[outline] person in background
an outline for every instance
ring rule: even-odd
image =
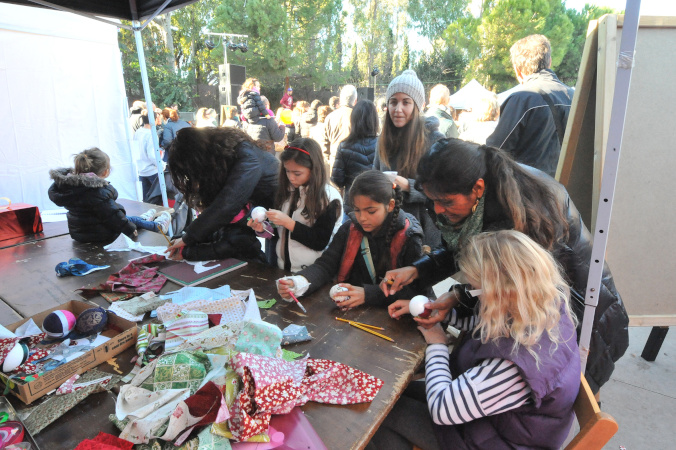
[[[344,311],[361,305],[386,307],[395,300],[409,298],[417,294],[429,294],[429,290],[422,290],[410,285],[408,292],[386,297],[377,285],[388,268],[400,267],[422,254],[422,231],[416,219],[401,209],[401,189],[390,181],[383,173],[376,171],[366,171],[356,178],[351,190],[352,213],[349,220],[342,225],[325,251],[313,264],[294,275],[277,280],[278,291],[284,300],[291,301],[289,291],[298,296],[312,293],[336,278],[341,286],[348,289],[338,305]],[[360,251],[360,246],[367,248],[364,252]]]
[[[354,85],[346,85],[341,89],[340,96],[340,107],[332,112],[326,119],[325,124],[324,145],[327,149],[327,154],[330,168],[332,168],[336,153],[339,145],[350,133],[350,118],[353,108],[357,101],[357,91]]]
[[[314,139],[321,147],[323,157],[325,161],[325,165],[328,173],[328,162],[327,149],[325,145],[324,135],[325,131],[325,123],[326,117],[330,114],[332,110],[329,106],[320,106],[317,111],[317,124],[310,129],[310,138]]]
[[[144,127],[139,128],[135,133],[133,139],[139,145],[139,154],[136,163],[139,180],[141,182],[143,195],[143,202],[150,203],[149,195],[153,184],[158,176],[158,169],[156,161],[152,135],[153,131],[150,127],[148,114],[140,116]]]
[[[323,103],[319,100],[315,98],[310,105],[310,109],[304,114],[303,119],[311,128],[317,124],[317,110]]]
[[[592,238],[564,187],[543,172],[528,166],[516,163],[507,153],[499,149],[455,139],[443,139],[435,144],[420,162],[417,182],[419,187],[434,204],[434,213],[442,234],[444,247],[417,261],[413,266],[389,272],[387,278],[392,281],[392,286],[380,286],[385,290],[395,293],[399,286],[416,279],[428,287],[456,273],[458,253],[468,238],[484,231],[513,229],[524,233],[551,253],[562,267],[571,292],[570,305],[578,320],[582,323],[592,249]],[[610,378],[617,361],[628,348],[628,317],[621,298],[615,286],[609,267],[605,265],[599,294],[589,355],[585,375],[594,392]],[[444,302],[437,300],[440,308]]]
[[[379,130],[378,134],[381,134],[383,126],[386,114],[387,114],[387,99],[384,97],[379,97],[376,101],[376,107],[378,112],[379,124]]]
[[[340,106],[340,97],[338,96],[333,96],[329,98],[328,106],[330,106],[332,110],[337,110]]]
[[[228,127],[239,128],[239,123],[236,119],[237,115],[237,108],[233,106],[226,106],[224,109],[224,120],[221,126],[224,127]]]
[[[288,87],[287,90],[280,101],[281,106],[286,109],[293,109],[294,104],[293,99],[293,91],[292,87]]]
[[[423,85],[413,70],[405,70],[402,74],[392,80],[387,90],[388,110],[381,135],[379,136],[376,156],[374,162],[374,169],[385,172],[390,171],[398,172],[395,181],[401,188],[404,194],[403,209],[417,218],[424,230],[426,245],[433,249],[441,244],[440,234],[426,208],[427,196],[415,187],[415,178],[418,174],[419,162],[433,144],[444,136],[427,124],[438,124],[436,117],[424,117],[421,113],[424,106],[425,93]]]
[[[341,225],[342,209],[340,194],[328,181],[319,145],[311,139],[302,138],[292,141],[280,155],[281,164],[279,178],[280,183],[275,202],[275,209],[268,210],[267,218],[270,223],[277,226],[276,245],[277,264],[279,268],[295,273],[313,264],[326,248],[333,236]],[[261,237],[272,238],[271,229],[264,233],[265,225],[250,219],[248,223]]]
[[[284,129],[283,125],[279,125],[268,113],[268,111],[261,99],[260,93],[260,84],[257,78],[248,78],[243,85],[237,100],[241,107],[244,120],[242,124],[242,129],[254,140],[259,142],[260,146],[273,155],[275,152],[275,142],[281,141],[284,137]]]
[[[197,128],[216,127],[216,120],[217,112],[212,108],[199,108],[195,116],[196,121],[194,126]]]
[[[426,115],[438,118],[440,123],[438,130],[448,138],[457,138],[459,135],[458,128],[453,119],[449,108],[450,96],[450,91],[445,85],[437,84],[430,90],[430,105]]]
[[[127,215],[124,207],[116,202],[118,195],[117,191],[106,179],[111,173],[110,159],[106,153],[97,148],[90,148],[74,156],[74,168],[63,168],[50,170],[49,174],[54,181],[48,191],[49,199],[58,206],[66,208],[69,233],[75,241],[86,243],[93,242],[107,244],[113,241],[122,233],[129,237],[136,237],[138,228],[157,232],[160,228],[166,233],[172,218],[166,211],[157,216],[153,208],[140,217]]]
[[[269,115],[273,118],[275,118],[276,117],[274,112],[270,109],[270,103],[269,99],[265,96],[261,95],[261,99]]]
[[[187,226],[182,237],[174,240],[168,250],[170,258],[202,261],[232,257],[237,258],[264,261],[261,245],[254,231],[246,225],[250,206],[272,207],[277,190],[278,162],[274,156],[258,147],[244,131],[229,127],[219,128],[187,129],[179,133],[169,152],[169,162],[172,178],[176,188],[182,193],[189,206],[200,212],[199,216]]]
[[[472,111],[468,119],[474,119],[465,121],[463,131],[460,135],[460,139],[480,144],[485,144],[487,139],[494,131],[498,123],[499,109],[497,95],[493,93],[489,95],[483,96],[474,101],[472,105]]]
[[[308,138],[310,133],[311,124],[306,121],[306,114],[311,110],[311,106],[308,102],[304,101],[298,101],[293,111],[294,125],[294,139],[298,137]]]
[[[575,329],[575,319],[568,304],[568,288],[552,255],[524,234],[511,229],[474,235],[462,248],[458,261],[462,276],[470,283],[455,286],[450,298],[452,308],[445,318],[452,326],[467,332],[450,356],[444,329],[440,324],[419,327],[428,345],[426,352],[425,382],[413,382],[396,404],[366,449],[388,449],[411,448],[411,443],[429,450],[440,449],[478,448],[493,449],[522,448],[560,449],[574,421],[573,405],[579,391],[581,367]],[[395,319],[408,312],[408,301],[403,300],[390,305],[389,312]]]
[[[556,171],[574,92],[572,88],[562,83],[551,69],[551,48],[549,40],[544,35],[531,35],[516,42],[510,49],[511,61],[520,86],[501,105],[500,120],[494,132],[486,141],[487,145],[498,147],[511,154],[516,161],[539,169],[553,177]]]
[[[378,127],[378,117],[375,104],[369,100],[360,100],[351,112],[351,131],[347,138],[339,145],[332,173],[331,179],[337,187],[343,190],[344,205],[345,213],[351,212],[351,208],[348,203],[350,188],[355,178],[363,172],[372,169],[376,151]]]
[[[146,103],[140,100],[136,100],[138,101],[134,101],[130,109],[130,115],[128,121],[133,133],[137,130],[142,127],[141,118],[142,113],[146,108]]]
[[[179,130],[192,127],[189,123],[181,119],[177,110],[172,108],[166,108],[161,112],[166,121],[162,135],[160,139],[160,146],[166,150],[168,150],[171,144],[175,138]]]

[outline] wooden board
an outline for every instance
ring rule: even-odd
[[[667,326],[676,324],[676,306],[670,274],[676,249],[676,208],[672,207],[676,181],[673,170],[676,165],[676,82],[676,17],[641,17],[639,27],[631,83],[608,242],[607,259],[629,314],[631,326]],[[570,135],[576,138],[567,140],[568,145],[562,153],[558,174],[584,217],[590,215],[593,231],[599,199],[600,185],[607,142],[623,16],[609,15],[599,20],[597,49],[588,34],[585,52],[589,46],[593,51],[584,55],[579,80],[584,77],[593,53],[598,53],[595,78],[596,90],[577,89],[573,105],[587,105],[573,110],[569,119]],[[576,97],[587,96],[586,100]]]

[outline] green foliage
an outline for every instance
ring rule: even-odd
[[[433,40],[441,36],[445,29],[452,23],[463,17],[466,8],[469,2],[468,0],[409,0],[407,10],[411,20],[419,34]]]
[[[408,39],[408,36],[405,36],[404,40],[404,44],[403,48],[401,52],[399,69],[399,73],[405,70],[410,68],[410,51]]]
[[[414,69],[425,86],[427,91],[436,84],[441,83],[446,85],[452,92],[460,88],[466,63],[464,56],[459,50],[453,49],[449,49],[444,51],[436,50],[429,54],[422,54],[413,66]]]

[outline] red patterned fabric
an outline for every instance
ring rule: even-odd
[[[92,440],[92,439],[83,440],[74,450],[132,450],[134,444],[130,442],[109,434],[101,432]]]
[[[234,358],[232,363],[238,375],[242,378],[243,386],[235,401],[229,421],[230,429],[236,439],[241,441],[267,431],[272,414],[285,414],[290,412],[294,406],[300,406],[310,401],[334,404],[347,404],[371,402],[382,386],[384,381],[345,365],[333,361],[308,359],[288,362],[284,360],[246,353],[240,353]]]
[[[152,292],[159,293],[167,279],[163,274],[159,273],[159,267],[147,267],[145,264],[163,261],[167,258],[161,255],[153,254],[132,261],[117,273],[110,275],[108,279],[105,283],[93,288],[79,288],[84,293],[93,293],[100,291],[130,293],[143,293]]]

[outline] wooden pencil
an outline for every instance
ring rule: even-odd
[[[389,341],[394,342],[394,340],[393,339],[389,337],[376,332],[367,328],[361,326],[354,322],[349,322],[350,325],[372,334]]]
[[[170,246],[171,246],[171,242],[164,232],[162,231],[161,227],[158,226],[158,229],[159,231],[167,241],[169,245]]]
[[[337,318],[335,319],[346,323],[353,323],[366,327],[379,330],[384,330],[384,328],[371,325],[355,321],[352,321],[344,319],[338,317],[334,317]]]

